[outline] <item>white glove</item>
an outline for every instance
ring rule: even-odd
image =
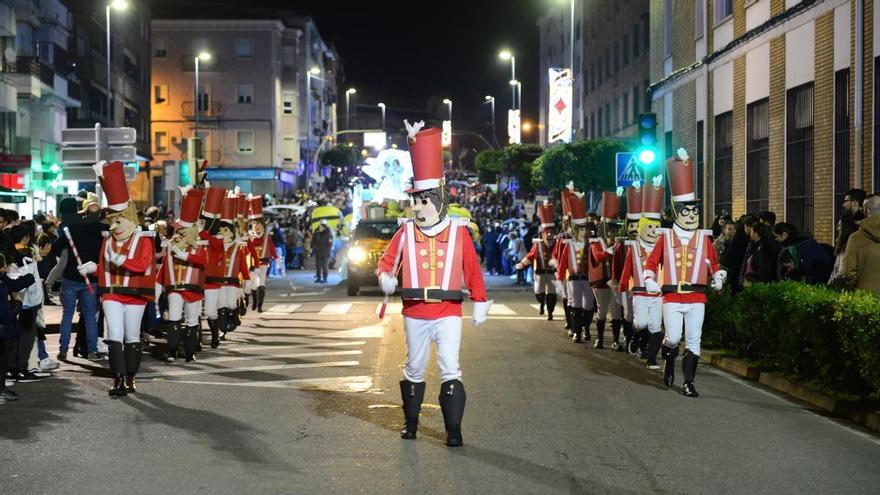
[[[612,255],[614,254],[614,248],[613,246],[608,248],[605,251],[607,254]]]
[[[719,270],[713,274],[712,279],[710,286],[713,290],[718,291],[722,289],[728,273],[724,270]]]
[[[656,294],[661,292],[661,288],[659,284],[652,278],[646,278],[645,281],[645,289],[650,293]]]
[[[116,254],[112,254],[109,259],[109,260],[113,265],[117,266],[121,266],[127,259],[127,257],[123,254],[118,253]]]
[[[97,267],[96,263],[91,261],[84,263],[77,266],[77,269],[81,275],[85,276],[93,273],[97,272]]]
[[[160,246],[163,250],[164,249],[168,247],[171,246],[171,243],[169,239],[163,238],[162,239],[160,242]]]
[[[552,267],[555,268],[557,267],[557,263],[556,259],[551,258],[548,264]]]
[[[397,278],[386,272],[379,273],[379,284],[381,289],[383,293],[390,296],[395,292],[397,285]]]
[[[473,304],[472,323],[474,326],[478,326],[485,322],[490,308],[494,300],[490,300],[485,302],[474,302]]]
[[[189,254],[185,251],[182,250],[175,246],[172,247],[172,253],[173,251],[175,257],[184,261],[188,259]]]

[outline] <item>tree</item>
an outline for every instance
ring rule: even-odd
[[[504,166],[503,171],[504,175],[512,178],[516,178],[519,185],[519,190],[528,193],[533,191],[532,182],[532,165],[536,159],[540,157],[544,149],[538,145],[532,144],[525,144],[515,145],[508,145],[503,151],[504,159]]]
[[[358,158],[357,153],[354,148],[343,144],[338,144],[321,155],[321,165],[347,169],[358,164]]]
[[[494,183],[498,181],[498,175],[503,171],[504,165],[504,152],[500,150],[488,149],[484,149],[477,154],[475,160],[475,166],[477,170],[480,181],[485,184]]]
[[[532,176],[533,183],[553,191],[560,191],[570,182],[574,183],[575,189],[585,192],[611,191],[615,186],[615,153],[627,151],[627,147],[619,142],[607,140],[583,140],[568,144],[564,144],[548,148],[533,167]]]

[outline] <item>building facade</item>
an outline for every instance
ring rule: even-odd
[[[196,116],[198,115],[198,135],[203,139],[204,155],[208,163],[208,177],[212,184],[230,188],[238,185],[244,193],[276,194],[293,188],[300,165],[300,142],[299,121],[301,110],[299,81],[305,81],[304,68],[298,62],[298,52],[301,48],[302,30],[285,26],[280,20],[213,19],[209,20],[153,20],[152,25],[152,131],[154,159],[167,166],[187,159],[186,139],[195,135]],[[195,96],[195,57],[201,53],[210,54],[210,60],[199,61],[199,87]],[[172,184],[163,184],[165,189],[172,189]]]
[[[736,217],[744,213],[768,210],[824,242],[831,242],[846,190],[855,187],[871,191],[880,189],[880,142],[877,130],[880,95],[877,74],[880,63],[880,1],[874,0],[725,0],[651,0],[651,96],[658,119],[658,137],[668,157],[676,147],[685,147],[696,161],[695,176],[705,202],[704,223],[710,223],[715,215],[726,211]]]

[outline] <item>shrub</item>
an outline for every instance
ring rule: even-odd
[[[864,291],[842,292],[835,305],[834,318],[840,340],[848,355],[853,357],[861,376],[873,389],[875,395],[880,393],[880,342],[880,297]]]

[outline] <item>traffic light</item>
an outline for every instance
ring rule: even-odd
[[[50,188],[56,188],[60,186],[61,179],[63,181],[63,176],[61,172],[61,167],[57,163],[53,163],[49,168],[49,172],[44,174],[44,178]]]
[[[182,160],[179,162],[178,175],[178,185],[182,187],[183,186],[192,185],[193,183],[191,179],[190,168],[190,162],[187,160]]]
[[[656,132],[657,132],[657,116],[653,113],[639,114],[638,123],[639,141],[637,151],[636,151],[638,160],[643,169],[647,169],[652,166],[657,162],[658,152]]]

